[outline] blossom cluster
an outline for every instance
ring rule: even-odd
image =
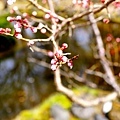
[[[120,0],[113,2],[113,4],[116,8],[120,8]]]
[[[7,4],[10,5],[14,4],[16,1],[17,0],[7,0]]]
[[[11,29],[9,28],[0,28],[0,34],[9,33],[11,32]]]
[[[53,15],[49,13],[46,13],[44,17],[46,20],[53,19],[54,19],[57,24],[59,21],[59,20],[56,15]]]
[[[12,17],[8,16],[7,19],[9,22],[14,22],[14,30],[15,28],[14,36],[19,39],[23,38],[22,37],[21,32],[23,26],[25,29],[30,28],[34,33],[37,32],[37,28],[30,25],[29,24],[28,20],[26,18],[22,18],[21,16]]]
[[[54,57],[51,61],[51,68],[54,72],[59,66],[60,68],[63,64],[67,64],[70,68],[71,70],[73,66],[73,59],[76,59],[78,57],[74,57],[70,59],[65,55],[69,55],[71,53],[63,53],[63,49],[64,51],[67,47],[68,49],[68,44],[64,43],[63,43],[61,48],[57,51],[56,52],[54,55]]]
[[[84,8],[88,8],[90,4],[90,0],[72,0],[72,3],[76,5],[80,5]]]

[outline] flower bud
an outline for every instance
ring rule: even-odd
[[[65,56],[61,56],[63,57],[61,58],[64,63],[66,63],[68,60],[69,59]]]
[[[36,27],[32,27],[31,29],[33,33],[36,33],[37,32],[37,28]]]
[[[51,68],[54,72],[57,68],[57,65],[52,65]]]
[[[30,41],[26,44],[29,46],[33,45],[34,43],[34,41]]]
[[[46,29],[44,28],[42,28],[41,31],[41,33],[45,34],[46,33]]]
[[[45,19],[49,19],[51,17],[50,14],[45,14],[44,18],[45,16]]]
[[[16,18],[17,20],[21,20],[23,18],[21,16],[17,16]]]
[[[21,28],[17,28],[14,30],[18,33],[22,32],[21,31]]]
[[[51,62],[51,64],[56,64],[57,62],[57,60],[56,59],[52,59]]]
[[[48,51],[47,53],[49,57],[53,57],[54,55],[55,54],[51,51]]]
[[[71,70],[73,68],[73,64],[72,60],[69,60],[68,62],[68,66],[70,67]]]
[[[68,48],[68,44],[67,43],[63,43],[61,49],[63,50],[67,48]]]
[[[14,19],[12,17],[8,16],[7,19],[7,21],[12,22]]]
[[[109,19],[105,18],[103,20],[104,23],[108,24],[110,21]]]
[[[23,38],[22,37],[22,35],[18,33],[19,34],[15,34],[15,37],[19,39]]]

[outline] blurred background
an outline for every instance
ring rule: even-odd
[[[32,52],[25,41],[18,40],[13,37],[4,35],[0,35],[0,120],[10,120],[14,118],[23,110],[31,109],[38,105],[41,105],[42,102],[48,99],[48,98],[52,93],[52,95],[57,92],[56,87],[54,83],[53,71],[43,65],[42,65],[40,61],[44,61],[45,62],[50,63],[51,58],[39,52]],[[83,76],[85,69],[90,68],[94,64],[98,63],[98,60],[95,59],[93,53],[95,49],[95,37],[90,26],[82,26],[74,29],[70,37],[68,30],[60,39],[60,46],[64,42],[68,43],[69,47],[66,51],[72,53],[73,56],[79,54],[79,59],[75,60],[74,65],[72,72],[75,72],[79,77]],[[110,55],[110,59],[115,62],[120,62],[120,43],[115,41],[107,43],[106,38],[112,34],[115,38],[120,37],[120,22],[117,16],[116,22],[112,22],[108,24],[104,24],[101,20],[98,24],[103,39],[106,44],[105,48],[109,51]],[[8,27],[13,28],[13,25],[6,20],[7,16],[9,16],[11,7],[7,6],[5,0],[0,0],[0,12],[1,10],[0,19],[0,28],[4,28]],[[87,75],[87,80],[97,84],[97,88],[107,91],[107,92],[113,90],[110,86],[105,83],[103,79],[95,76]],[[77,82],[73,78],[69,79],[63,76],[64,84],[72,89],[75,87],[84,86],[83,83]],[[40,33],[32,34],[31,31],[23,30],[23,36],[27,38],[44,38],[47,36]],[[71,16],[70,6],[65,6],[69,8],[67,10],[63,6],[63,0],[60,4],[54,0],[54,4],[60,6],[57,9],[63,10],[63,14],[62,12],[58,13],[63,15],[68,14],[65,16]],[[48,50],[52,50],[51,42],[45,42],[47,43],[41,42],[42,43],[37,42],[36,44],[39,48]],[[115,105],[114,111],[112,114],[113,120],[120,120],[113,117],[118,116],[120,109],[120,105],[118,101]],[[114,73],[118,78],[120,70],[120,67],[117,66],[112,69],[114,69]],[[23,1],[18,1],[15,5],[21,6]],[[87,91],[81,90],[81,92],[85,93],[85,96],[90,97],[86,95],[89,89]],[[37,10],[34,8],[30,8],[29,13],[32,14],[31,10]],[[69,72],[69,69],[63,68],[64,72]],[[44,120],[40,118],[30,119],[33,120]],[[79,116],[71,120],[78,120],[78,117],[81,120]],[[103,71],[101,67],[99,67],[96,69]],[[15,120],[28,120],[20,118]],[[25,2],[24,6],[29,3]],[[30,62],[33,58],[34,62]],[[34,22],[33,25],[36,25],[36,22]],[[118,51],[113,50],[117,48]],[[64,4],[69,4],[65,2]],[[23,9],[20,11],[24,11]],[[74,9],[72,12],[74,13]],[[112,47],[109,46],[112,45]],[[57,120],[59,119],[54,119]]]

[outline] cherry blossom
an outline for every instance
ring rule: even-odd
[[[67,63],[68,67],[70,67],[71,70],[73,66],[73,59],[75,59],[79,56],[74,56],[74,57],[70,59],[65,55],[69,55],[69,53],[63,53],[63,50],[67,48],[68,48],[68,44],[64,43],[63,43],[60,49],[57,51],[56,52],[54,55],[54,57],[51,61],[51,69],[54,71],[59,67],[63,66],[62,65]]]

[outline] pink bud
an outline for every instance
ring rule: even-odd
[[[31,29],[35,34],[37,32],[37,28],[36,27],[32,27]]]
[[[73,68],[73,64],[72,60],[69,60],[68,62],[68,66],[70,67],[71,70]]]
[[[19,34],[15,34],[15,37],[19,39],[23,38],[22,37],[22,35],[18,33]]]
[[[21,24],[17,22],[18,23],[14,24],[14,28],[20,28],[21,26]]]
[[[0,33],[2,34],[6,32],[5,29],[1,28],[0,29]]]
[[[15,19],[9,16],[7,17],[7,21],[11,22]]]
[[[62,56],[63,52],[62,50],[58,50],[57,52],[60,56],[61,54]]]
[[[77,4],[77,0],[72,0],[73,5],[74,4]]]
[[[120,42],[120,38],[116,38],[116,42],[120,43],[118,42]]]
[[[66,63],[68,60],[69,59],[65,56],[63,56],[62,59],[62,61]]]
[[[17,16],[16,18],[17,20],[21,20],[23,18],[21,16]]]
[[[56,64],[57,62],[57,60],[56,59],[52,59],[51,62],[51,64]]]
[[[11,32],[11,29],[10,28],[6,28],[6,32],[9,33]]]
[[[45,34],[46,33],[46,29],[44,28],[42,28],[41,31],[41,33]]]
[[[34,43],[34,41],[30,41],[26,44],[29,46],[33,45]]]
[[[12,8],[10,11],[10,14],[14,14],[15,12]]]
[[[103,20],[104,23],[108,24],[110,21],[109,19],[105,18]]]
[[[7,4],[10,5],[11,5],[15,2],[17,1],[15,0],[7,0]]]
[[[38,28],[41,29],[45,26],[44,25],[43,23],[39,23]]]
[[[22,22],[27,25],[28,25],[28,20],[25,18]]]
[[[57,68],[57,65],[52,65],[51,68],[54,72]]]
[[[23,13],[22,15],[23,17],[27,17],[28,15],[28,13]]]
[[[109,42],[112,41],[113,37],[112,34],[108,34],[106,39],[108,43]]]
[[[45,19],[49,19],[50,18],[50,14],[45,14],[44,18],[45,16]]]
[[[76,2],[80,5],[83,3],[81,2],[83,1],[79,0]]]
[[[18,9],[17,5],[16,7],[15,5],[13,8],[14,11],[17,11]]]
[[[5,28],[0,28],[0,34],[9,33],[12,31],[10,30],[12,29],[8,28],[3,29]]]
[[[62,57],[63,53],[63,51],[62,50],[58,50],[55,54],[56,58],[60,59]]]
[[[47,53],[49,57],[53,57],[54,55],[55,54],[51,51],[48,51]]]
[[[104,1],[106,0],[101,0],[102,3],[106,2]]]
[[[114,5],[116,8],[120,8],[120,1],[116,1],[115,0]]]
[[[21,28],[17,28],[14,30],[18,33],[22,32],[21,31]]]
[[[36,16],[37,14],[36,10],[35,12],[34,10],[32,13],[33,16]]]
[[[59,19],[55,18],[55,22],[58,23],[59,21]]]
[[[68,44],[67,43],[63,43],[62,46],[63,51],[64,49],[68,48]]]
[[[44,4],[48,2],[46,0],[42,0],[43,5]]]

